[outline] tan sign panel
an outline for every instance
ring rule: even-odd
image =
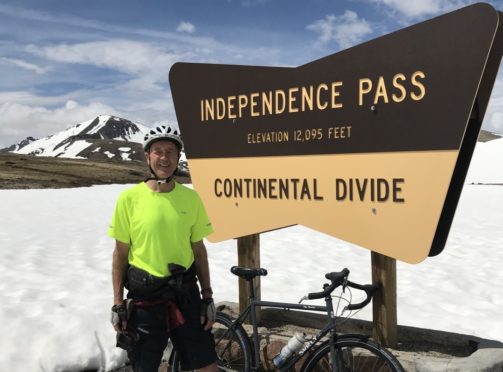
[[[498,31],[500,14],[487,4],[477,4],[399,31],[296,68],[176,63],[170,71],[170,81],[178,122],[184,138],[193,184],[202,196],[215,229],[209,240],[218,241],[296,224],[301,224],[403,261],[415,263],[443,249],[501,58],[502,34]]]

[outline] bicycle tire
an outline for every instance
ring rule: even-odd
[[[252,354],[250,341],[245,331],[241,326],[235,327],[233,323],[233,319],[225,313],[217,312],[215,323],[212,330],[215,341],[215,348],[217,353],[219,370],[231,372],[233,371],[240,372],[247,372],[251,371],[252,359]],[[173,349],[169,370],[171,372],[177,372],[181,371],[178,352]]]
[[[318,372],[323,371],[346,372],[403,372],[405,371],[397,359],[389,351],[378,344],[366,338],[353,336],[347,337],[343,336],[335,341],[335,345],[336,355],[339,359],[340,367],[332,367],[330,361],[330,345],[328,341],[324,342],[319,348],[310,355],[303,365],[301,371],[304,372]]]

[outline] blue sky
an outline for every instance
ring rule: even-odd
[[[306,0],[199,0],[195,1],[145,0],[8,0],[0,3],[0,147],[16,143],[29,135],[40,138],[101,114],[117,115],[148,126],[161,122],[176,120],[168,80],[169,69],[176,61],[278,66],[297,66],[472,3],[464,0]],[[499,73],[483,128],[503,134],[503,76]],[[503,11],[503,0],[488,2]]]

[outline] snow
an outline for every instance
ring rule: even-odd
[[[466,178],[466,183],[503,183],[503,138],[499,138],[494,140],[482,143],[483,142],[478,142],[471,161],[470,168]]]
[[[187,160],[186,155],[184,151],[182,151],[180,155],[179,163],[180,162],[186,162]]]
[[[134,133],[130,133],[128,134],[129,140],[130,142],[143,143],[145,134],[146,133],[152,129],[150,128],[145,126],[137,123],[135,123],[140,130],[140,131],[137,132],[133,134]],[[123,138],[115,138],[115,139],[119,140]]]
[[[21,154],[34,154],[37,156],[59,156],[67,158],[83,158],[75,156],[81,151],[90,146],[90,143],[83,141],[68,141],[70,137],[83,133],[91,135],[96,133],[104,127],[111,118],[116,121],[120,120],[119,118],[108,116],[110,115],[101,115],[97,117],[99,122],[92,127],[90,131],[86,133],[86,131],[96,119],[96,118],[73,126],[50,136],[36,140],[18,150],[12,151]],[[139,129],[137,133],[127,133],[126,137],[129,142],[142,143],[144,139],[144,134],[150,129],[142,125],[136,124]],[[120,140],[124,140],[123,136],[119,136],[111,139]],[[64,146],[57,146],[67,140],[68,144]],[[129,161],[129,158],[124,159]]]
[[[46,137],[33,142],[20,149],[15,153],[24,154],[29,154],[41,148],[45,150],[41,153],[36,155],[41,156],[55,156],[62,152],[62,147],[54,149],[59,143],[72,136],[74,136],[81,132],[83,127],[86,123],[83,123],[79,126],[74,126],[63,131],[57,133],[51,136]]]
[[[105,151],[104,154],[108,156],[108,158],[112,158],[115,157],[115,154],[109,151]]]
[[[79,371],[85,369],[109,370],[125,363],[125,354],[115,347],[115,334],[109,322],[109,313],[112,302],[111,273],[111,256],[114,242],[105,234],[118,194],[131,185],[107,185],[86,188],[0,191],[0,303],[0,364],[3,371]],[[503,183],[502,149],[503,141],[497,140],[482,144],[478,144],[445,249],[439,256],[429,258],[416,266],[397,262],[398,324],[469,334],[503,342],[503,319],[500,314],[503,303],[503,228],[503,186],[469,184],[489,179],[493,183]],[[297,302],[306,292],[320,291],[325,273],[348,267],[351,271],[350,279],[359,282],[371,282],[370,251],[300,226],[294,226],[261,234],[261,265],[269,270],[269,275],[262,279],[262,299]],[[237,264],[236,240],[207,244],[215,301],[238,301],[237,279],[228,271],[231,266]],[[369,306],[355,317],[371,320],[371,307]]]
[[[120,151],[121,159],[124,160],[131,160],[130,157],[131,148],[129,147],[119,147],[118,150]]]
[[[74,142],[70,145],[59,148],[54,152],[63,152],[63,150],[65,154],[64,157],[66,157],[78,159],[85,159],[85,157],[78,156],[76,155],[90,146],[90,143],[84,140],[79,140]]]
[[[110,118],[110,116],[104,115],[100,115],[99,117],[98,124],[93,127],[92,130],[89,131],[88,134],[92,134],[97,133],[100,129],[104,127],[107,122]]]

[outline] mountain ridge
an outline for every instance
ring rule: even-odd
[[[51,188],[88,186],[96,184],[125,183],[136,183],[151,175],[146,163],[142,144],[144,137],[150,128],[119,117],[107,115],[99,115],[93,119],[74,125],[52,135],[38,139],[28,137],[19,143],[0,150],[0,189]],[[190,176],[184,152],[182,152],[178,168],[178,180],[186,183]]]
[[[144,157],[141,145],[145,134],[150,128],[119,117],[108,115],[99,115],[93,119],[74,125],[54,134],[38,139],[29,136],[18,144],[12,145],[1,151],[29,155],[81,159],[87,159],[91,154],[93,158],[127,160],[140,160]],[[102,148],[95,145],[96,143],[108,144]]]

